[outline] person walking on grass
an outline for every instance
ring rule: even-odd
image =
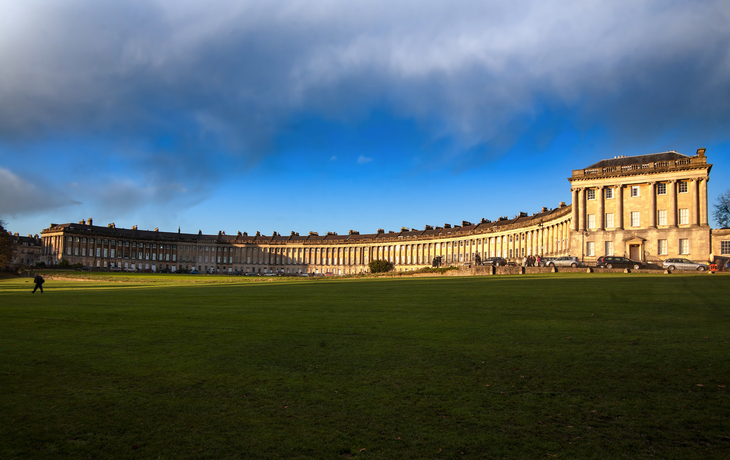
[[[45,281],[42,276],[38,274],[38,275],[35,276],[34,281],[35,286],[32,292],[33,293],[35,293],[37,289],[40,289],[40,292],[43,293],[43,288],[42,286]]]

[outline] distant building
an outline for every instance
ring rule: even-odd
[[[730,254],[730,242],[714,242],[707,218],[707,182],[712,165],[707,164],[704,148],[694,156],[670,152],[604,160],[585,169],[575,170],[570,178],[574,205],[561,204],[555,209],[545,208],[531,215],[521,212],[513,218],[502,217],[495,221],[483,220],[475,224],[464,221],[460,225],[426,226],[422,229],[403,228],[397,232],[380,230],[373,235],[350,231],[348,235],[310,233],[305,237],[293,232],[289,236],[239,233],[235,235],[169,232],[116,228],[115,224],[94,227],[91,219],[77,223],[54,224],[42,231],[43,260],[54,265],[63,259],[89,267],[176,271],[194,269],[209,273],[352,274],[366,272],[369,261],[380,259],[390,260],[398,272],[430,266],[437,256],[444,265],[460,265],[491,257],[519,260],[528,255],[551,257],[565,255],[579,256],[590,264],[601,255],[625,255],[636,260],[658,263],[669,256],[706,260],[715,246]]]
[[[29,235],[26,237],[21,236],[17,233],[10,235],[13,251],[10,263],[10,267],[15,268],[20,268],[33,266],[37,263],[45,260],[43,244],[41,238],[37,235],[33,236]]]

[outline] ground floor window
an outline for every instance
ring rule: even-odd
[[[665,239],[661,239],[659,240],[658,241],[658,254],[661,255],[667,255],[668,251],[668,247],[667,240]]]
[[[725,255],[730,254],[730,241],[721,241],[721,254]]]
[[[614,255],[613,250],[614,252],[614,246],[612,241],[606,241],[605,244],[605,255],[608,256],[612,256]]]
[[[682,255],[688,255],[689,253],[689,239],[680,239],[679,242],[679,253]]]
[[[586,255],[590,257],[594,257],[595,255],[595,242],[590,242],[590,241],[586,243]]]

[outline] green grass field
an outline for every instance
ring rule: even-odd
[[[0,459],[57,458],[122,459],[317,458],[430,459],[635,458],[730,459],[730,300],[730,275],[577,274],[385,279],[251,281],[237,278],[194,276],[119,276],[105,280],[47,281],[44,294],[31,294],[32,282],[26,278],[0,279]]]

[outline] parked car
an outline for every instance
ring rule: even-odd
[[[547,267],[550,262],[555,260],[557,258],[553,257],[541,257],[540,261],[538,264],[536,261],[536,265],[540,267]]]
[[[705,271],[709,269],[709,265],[702,263],[693,262],[687,259],[679,258],[672,258],[670,259],[666,259],[663,263],[663,268],[670,270],[688,270]]]
[[[193,274],[199,274],[198,270],[194,269],[193,269],[188,273]]]
[[[630,268],[637,269],[646,268],[648,264],[638,261],[634,261],[628,258],[624,257],[608,256],[603,258],[603,262],[599,267],[606,268]]]
[[[482,261],[482,265],[503,266],[507,266],[507,260],[501,257],[489,257],[491,258],[487,258]]]
[[[562,257],[558,257],[547,261],[546,266],[551,267],[549,266],[562,267],[571,267],[573,268],[580,267],[583,265],[579,258],[571,256],[564,256]]]

